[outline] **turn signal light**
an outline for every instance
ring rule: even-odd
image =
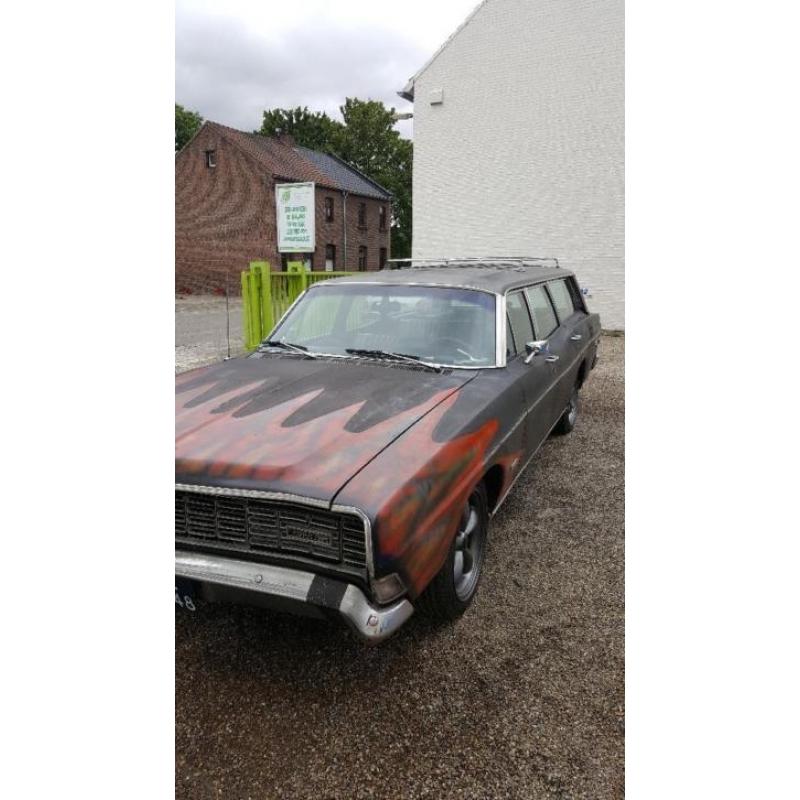
[[[381,603],[386,603],[391,601],[405,593],[406,589],[405,585],[397,572],[373,581],[372,586],[376,599]]]

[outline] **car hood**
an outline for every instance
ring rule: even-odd
[[[308,497],[331,503],[341,487],[394,440],[477,374],[473,371],[452,370],[439,373],[422,368],[360,360],[310,359],[296,355],[262,355],[244,357],[179,375],[176,379],[176,483],[275,491]]]

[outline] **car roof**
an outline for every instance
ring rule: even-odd
[[[396,269],[386,269],[326,280],[317,285],[332,285],[345,283],[399,285],[424,285],[474,289],[499,294],[534,283],[563,278],[573,275],[572,271],[558,267],[510,261],[449,261],[445,263],[434,263]]]

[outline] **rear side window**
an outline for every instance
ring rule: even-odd
[[[519,352],[524,348],[525,344],[533,339],[533,330],[529,313],[525,302],[521,292],[516,292],[507,296],[507,306],[508,322],[513,333],[513,338],[516,343],[516,351]]]
[[[574,277],[566,279],[566,283],[575,309],[579,311],[585,311],[586,309],[579,287]]]
[[[558,324],[553,307],[543,285],[538,285],[524,289],[525,290],[533,317],[537,338],[541,340],[548,338],[558,326]]]
[[[556,310],[560,322],[562,322],[570,316],[576,310],[573,301],[572,297],[564,279],[548,283],[547,287]]]

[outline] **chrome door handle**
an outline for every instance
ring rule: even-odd
[[[572,341],[579,341],[583,338],[581,334],[575,334],[570,337],[571,342]]]
[[[546,363],[554,363],[558,361],[560,356],[556,355],[550,355],[545,358]]]

